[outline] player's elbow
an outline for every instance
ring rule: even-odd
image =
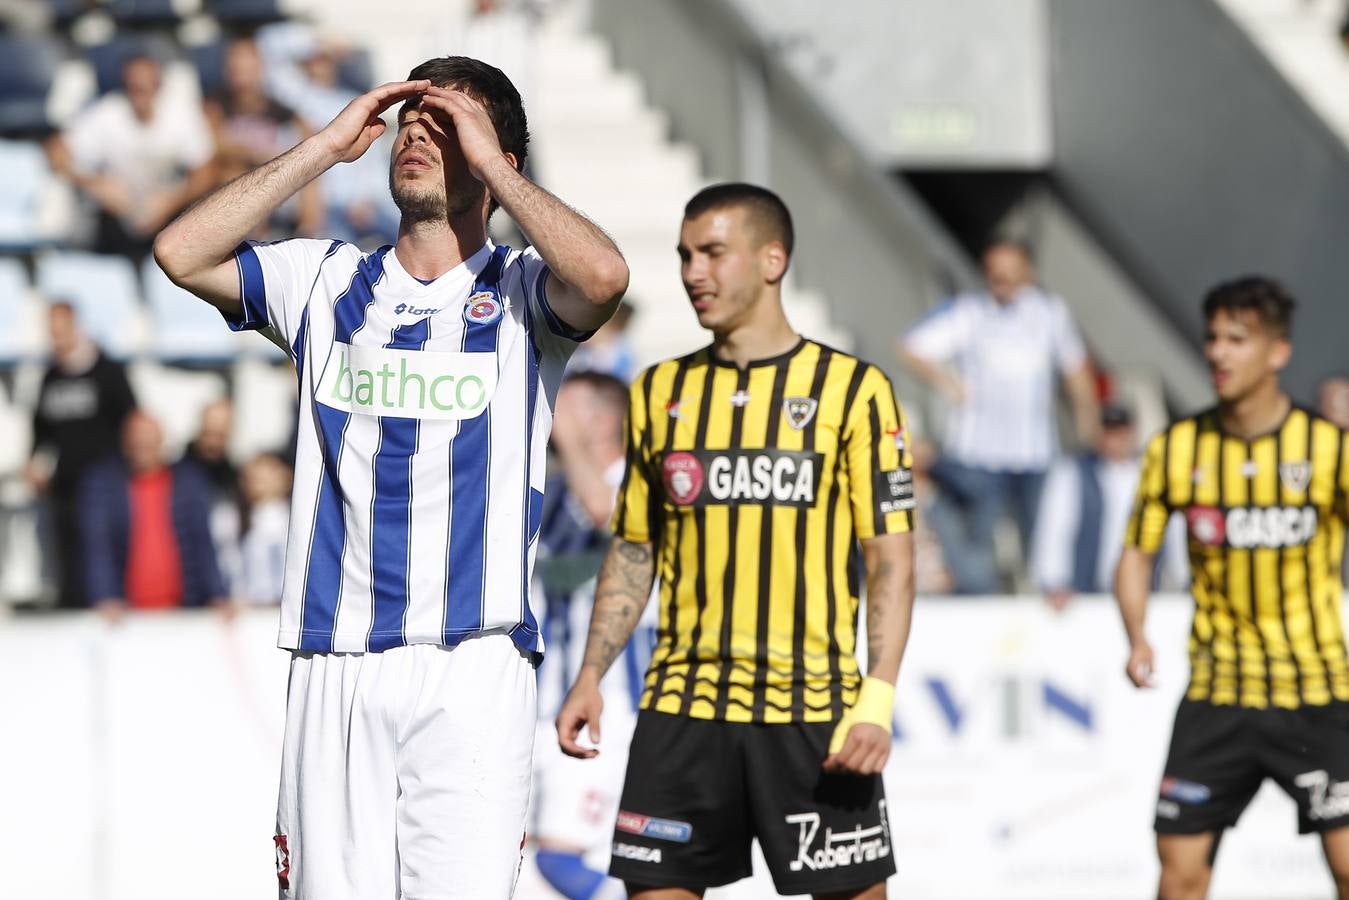
[[[607,254],[591,268],[587,282],[581,292],[587,301],[596,306],[604,306],[614,303],[625,294],[629,286],[630,274],[629,268],[621,255],[615,251]]]
[[[184,242],[174,232],[174,228],[170,226],[159,233],[153,244],[153,255],[156,263],[172,282],[180,286],[191,277],[191,272],[189,263],[185,256]]]

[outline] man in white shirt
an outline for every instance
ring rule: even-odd
[[[296,362],[301,409],[278,644],[292,652],[275,845],[279,880],[286,900],[366,900],[377,897],[496,898],[511,895],[521,860],[536,715],[535,666],[545,648],[529,590],[542,506],[547,437],[562,371],[574,347],[607,320],[627,286],[628,268],[613,242],[592,223],[522,175],[529,137],[521,97],[502,71],[467,57],[444,57],[414,67],[407,81],[382,85],[354,100],[325,128],[275,159],[218,189],[165,229],[155,244],[156,259],[174,281],[218,307],[232,328],[265,330]],[[389,182],[402,216],[397,243],[369,253],[340,241],[293,240],[264,244],[243,240],[279,205],[336,164],[358,159],[386,129],[380,114],[401,101]],[[523,252],[488,240],[488,219],[499,204],[533,243]]]
[[[211,186],[214,149],[211,133],[199,106],[174,101],[162,88],[161,64],[150,55],[140,54],[128,57],[122,67],[123,89],[108,94],[77,115],[65,131],[53,139],[48,148],[53,166],[93,200],[98,210],[94,250],[140,259],[149,253],[157,232],[184,207]]]
[[[958,593],[993,594],[1002,588],[993,546],[994,529],[1005,512],[1011,511],[1020,532],[1023,548],[1028,548],[1045,474],[1057,451],[1055,428],[1055,375],[1061,376],[1072,402],[1080,442],[1093,447],[1100,425],[1093,373],[1082,339],[1063,300],[1037,286],[1029,250],[1019,243],[1000,239],[985,251],[982,261],[987,290],[958,295],[932,311],[900,341],[899,354],[905,363],[949,402],[943,457],[933,468],[932,475],[942,494],[932,520],[951,563]]]
[[[1106,404],[1102,411],[1102,433],[1096,449],[1058,459],[1050,469],[1042,494],[1032,553],[1032,571],[1048,603],[1056,609],[1064,609],[1076,593],[1109,594],[1127,523],[1136,497],[1140,449],[1132,412],[1122,405]],[[1188,583],[1183,530],[1172,529],[1168,534],[1166,551],[1162,557],[1169,588],[1182,588]]]

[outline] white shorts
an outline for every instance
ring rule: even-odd
[[[277,861],[283,900],[493,900],[511,897],[519,871],[529,793],[536,710],[536,681],[533,665],[506,635],[487,635],[466,640],[454,648],[417,644],[377,653],[292,654],[277,822]]]

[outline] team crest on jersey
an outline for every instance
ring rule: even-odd
[[[1300,493],[1306,490],[1310,482],[1312,472],[1310,460],[1297,462],[1280,463],[1278,468],[1281,481],[1286,488],[1295,493]]]
[[[1226,522],[1222,511],[1214,507],[1194,506],[1188,509],[1186,513],[1190,534],[1198,543],[1209,546],[1220,546],[1226,538]]]
[[[663,461],[663,478],[667,494],[676,505],[683,506],[690,504],[701,492],[704,482],[704,472],[701,462],[691,453],[681,451],[668,454]]]
[[[812,397],[786,397],[783,402],[783,412],[788,422],[789,426],[795,430],[801,430],[813,419],[818,407],[818,401]]]
[[[472,294],[469,298],[466,305],[464,315],[466,321],[471,324],[489,325],[495,322],[501,317],[502,309],[500,302],[496,300],[490,292],[483,291]]]

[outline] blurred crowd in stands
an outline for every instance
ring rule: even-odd
[[[286,364],[259,340],[241,345],[204,305],[171,287],[148,258],[156,231],[201,193],[286,149],[332,117],[372,81],[368,55],[302,23],[283,19],[269,0],[206,0],[217,27],[214,39],[187,44],[172,1],[52,3],[0,5],[0,157],[16,177],[0,193],[0,314],[16,325],[0,338],[0,424],[11,443],[32,445],[0,479],[0,563],[19,560],[41,575],[25,581],[12,564],[0,581],[0,603],[40,609],[97,607],[114,616],[129,608],[277,603],[281,592],[293,437],[293,404],[285,400],[261,411],[250,397],[241,423],[229,398],[243,392],[240,358],[256,357],[287,379]],[[1165,411],[1140,409],[1139,396],[1096,367],[1064,300],[1038,284],[1029,247],[1003,239],[983,253],[984,289],[953,297],[916,324],[896,323],[899,361],[933,391],[926,417],[910,397],[919,515],[918,583],[923,594],[1041,593],[1058,609],[1076,594],[1106,592],[1135,487],[1142,440]],[[548,506],[556,529],[544,528],[539,576],[566,594],[594,573],[612,492],[605,470],[621,458],[613,434],[584,426],[609,414],[639,364],[624,333],[633,311],[627,306],[574,356],[570,371],[585,372],[560,398]],[[376,147],[358,162],[333,168],[279,211],[255,237],[322,236],[374,247],[394,240],[398,218],[387,189],[387,147]],[[476,0],[455,41],[464,51],[507,67],[529,97],[528,6]],[[80,56],[92,74],[77,113],[51,123],[52,77],[59,63]],[[75,204],[67,227],[50,230],[35,193],[44,175],[62,183]],[[1349,378],[1331,378],[1318,397],[1321,413],[1349,427]],[[1183,535],[1176,533],[1162,559],[1160,585],[1180,589],[1187,579]],[[185,404],[179,386],[205,373],[216,380]],[[105,30],[86,27],[92,7],[103,10]],[[168,366],[128,373],[148,357]],[[1066,456],[1059,447],[1060,424],[1074,448]],[[1070,414],[1058,422],[1062,387]]]

